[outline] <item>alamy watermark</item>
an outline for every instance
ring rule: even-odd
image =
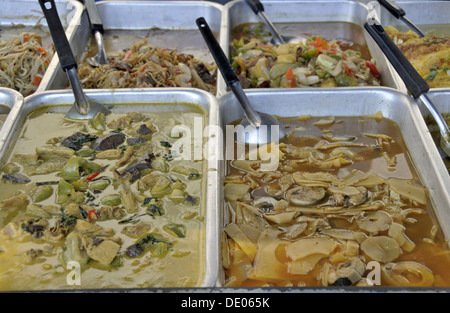
[[[172,145],[170,151],[175,160],[250,160],[261,161],[260,171],[273,171],[277,169],[279,164],[279,125],[263,125],[258,128],[251,125],[246,126],[238,125],[226,125],[224,131],[219,125],[207,125],[205,128],[202,117],[194,117],[193,128],[186,125],[177,125],[172,128],[171,133],[171,138],[178,138]],[[246,145],[244,144],[236,144],[236,138],[245,138],[251,134],[255,134],[261,139],[271,143],[263,144],[251,143]]]

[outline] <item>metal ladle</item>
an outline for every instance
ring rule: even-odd
[[[297,43],[301,41],[305,37],[285,36],[280,34],[265,13],[263,4],[258,0],[245,0],[249,6],[253,11],[265,24],[269,29],[272,36],[271,43],[275,45],[278,45],[286,43]]]
[[[77,64],[61,23],[55,4],[54,0],[39,0],[40,5],[45,16],[60,63],[62,68],[66,73],[70,82],[75,98],[75,102],[66,114],[65,117],[71,119],[92,119],[97,113],[101,112],[105,114],[109,114],[110,110],[101,104],[88,99],[84,93],[77,74]]]
[[[232,91],[241,105],[246,118],[240,124],[247,131],[237,131],[237,141],[250,144],[264,144],[278,140],[286,136],[284,127],[277,118],[269,114],[256,112],[245,94],[239,80],[230,63],[204,18],[200,17],[196,21],[198,27],[210,51],[213,56],[220,71],[226,83]]]
[[[97,48],[97,53],[94,57],[86,58],[86,62],[92,66],[97,67],[100,65],[106,64],[108,60],[103,35],[104,31],[102,21],[100,17],[99,12],[94,0],[84,0],[84,4],[86,8],[88,15],[90,23],[91,31],[94,36]]]
[[[384,30],[383,26],[376,20],[373,19],[363,25],[365,28],[375,41],[386,56],[397,72],[402,79],[413,98],[421,100],[437,123],[440,131],[440,147],[445,155],[441,154],[441,156],[450,156],[450,134],[448,126],[445,120],[435,107],[432,102],[426,94],[430,88],[428,84],[420,75]]]

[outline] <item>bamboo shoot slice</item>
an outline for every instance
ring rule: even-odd
[[[245,252],[252,262],[255,258],[257,252],[257,248],[255,244],[244,234],[237,224],[232,223],[225,226],[225,231],[228,235],[231,238],[238,244],[241,249]]]
[[[426,196],[426,192],[425,188],[414,180],[409,180],[394,178],[389,178],[389,184],[390,188],[395,192],[407,198],[417,202],[421,204],[426,204],[427,201]]]
[[[322,258],[326,257],[325,255],[321,254],[312,254],[300,260],[292,261],[287,263],[288,265],[288,272],[293,275],[305,275],[307,274],[314,269],[316,265]]]
[[[287,272],[287,265],[281,262],[277,257],[277,250],[281,245],[285,245],[290,242],[278,239],[277,238],[277,232],[267,230],[262,233],[258,242],[258,252],[255,259],[253,268],[250,274],[251,279],[267,281],[271,281],[288,280],[290,277]]]
[[[295,216],[298,213],[296,212],[284,212],[280,213],[275,213],[277,214],[270,213],[266,213],[262,215],[268,220],[276,224],[286,224],[292,221]]]
[[[286,249],[286,253],[289,258],[294,261],[302,259],[310,255],[319,254],[327,256],[331,254],[335,249],[338,245],[336,241],[330,238],[322,237],[315,238],[308,238],[300,239],[290,244]]]

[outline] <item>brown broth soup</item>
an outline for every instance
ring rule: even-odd
[[[205,272],[205,248],[204,161],[176,160],[169,150],[176,138],[170,137],[172,127],[179,123],[192,127],[194,117],[204,118],[206,114],[200,107],[190,105],[185,111],[175,114],[169,111],[154,113],[112,113],[103,120],[95,117],[93,122],[72,122],[65,120],[63,113],[50,113],[46,109],[35,111],[28,116],[8,160],[4,163],[0,185],[0,290],[47,290],[123,288],[181,287],[201,286]],[[99,150],[94,147],[95,139],[107,135],[117,136]],[[69,137],[80,132],[85,137],[64,141]],[[81,272],[76,272],[76,262]],[[116,141],[118,135],[122,140]]]
[[[278,169],[271,171],[261,171],[262,162],[255,160],[235,160],[227,162],[227,175],[225,179],[225,222],[222,245],[223,266],[226,274],[224,285],[229,287],[244,286],[415,286],[427,287],[450,285],[450,257],[447,243],[435,219],[426,191],[417,176],[398,127],[394,122],[377,114],[373,116],[314,118],[309,116],[283,120],[293,132],[277,147],[271,145],[271,151],[279,157]]]

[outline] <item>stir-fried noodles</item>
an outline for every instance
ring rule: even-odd
[[[194,58],[194,56],[189,54],[180,53],[173,49],[166,49],[149,46],[146,41],[141,41],[132,46],[132,47],[121,52],[116,56],[110,56],[107,64],[94,67],[85,62],[80,65],[78,72],[81,82],[84,88],[128,88],[151,87],[195,87],[203,89],[212,93],[215,93],[216,76],[215,65],[208,64]]]
[[[34,33],[25,32],[8,40],[4,40],[0,41],[0,86],[10,88],[18,91],[25,96],[29,95],[36,91],[51,60],[53,52],[43,48],[40,36]]]

